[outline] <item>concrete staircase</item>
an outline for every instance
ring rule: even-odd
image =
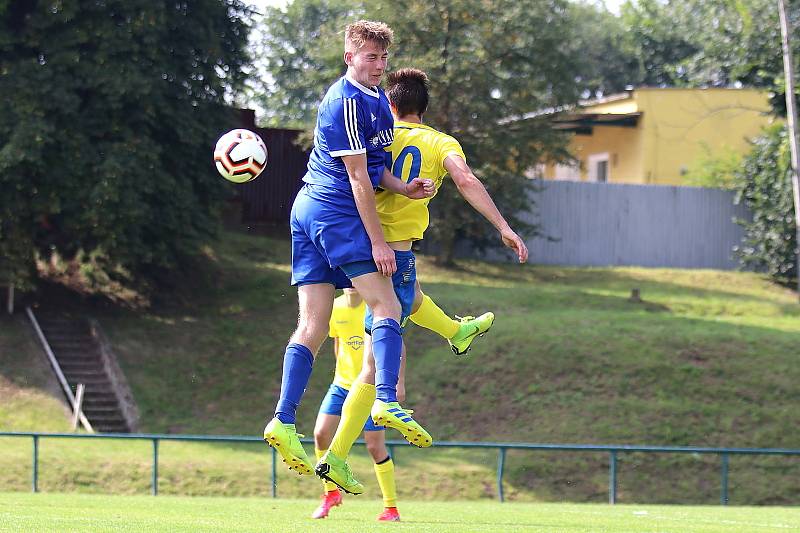
[[[137,415],[130,391],[104,336],[95,322],[79,317],[38,312],[36,317],[40,327],[74,395],[79,383],[83,383],[85,387],[83,403],[83,412],[96,432],[129,432],[136,431]]]

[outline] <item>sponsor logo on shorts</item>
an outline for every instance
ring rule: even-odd
[[[408,283],[411,281],[411,277],[415,267],[415,259],[413,256],[409,261],[407,269],[403,273],[403,283]]]

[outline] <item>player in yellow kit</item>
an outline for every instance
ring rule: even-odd
[[[320,407],[314,432],[316,458],[321,458],[329,446],[341,416],[343,404],[354,381],[361,371],[364,348],[364,320],[366,309],[364,301],[355,289],[344,289],[344,294],[335,299],[331,318],[329,335],[334,339],[334,352],[336,363],[334,379]],[[363,427],[366,446],[374,462],[374,468],[383,497],[384,509],[377,519],[381,521],[399,521],[400,517],[397,508],[396,488],[394,474],[394,465],[385,444],[385,428],[374,424],[370,417]],[[342,503],[342,494],[334,483],[326,481],[322,502],[312,514],[312,518],[325,518],[332,508]],[[400,402],[404,400],[404,377],[402,369],[396,391]]]
[[[433,180],[437,191],[445,176],[449,174],[463,197],[497,229],[504,245],[515,251],[520,263],[527,262],[528,250],[523,241],[512,229],[498,210],[485,188],[467,165],[465,156],[458,142],[452,137],[423,124],[422,117],[428,106],[428,79],[424,72],[414,69],[403,69],[388,76],[387,95],[395,117],[394,138],[391,147],[391,172],[405,181],[420,177]],[[367,352],[361,372],[344,404],[339,426],[328,451],[318,462],[315,469],[318,475],[335,483],[348,492],[363,493],[363,487],[352,475],[346,459],[366,417],[370,414],[376,423],[398,429],[410,443],[423,447],[432,445],[431,437],[399,408],[378,410],[374,409],[376,395],[374,359]],[[412,242],[421,239],[429,221],[428,208],[429,199],[409,202],[404,202],[385,190],[376,196],[376,203],[387,244],[398,253],[410,253]],[[416,281],[412,309],[417,312],[427,305],[431,314],[445,316],[421,291]],[[369,332],[371,319],[369,311],[364,325]],[[399,299],[403,300],[397,281],[393,279]]]

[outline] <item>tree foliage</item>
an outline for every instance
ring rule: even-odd
[[[364,12],[360,2],[348,0],[307,0],[289,2],[285,8],[267,7],[265,12],[263,38],[256,46],[256,55],[263,79],[255,81],[258,102],[265,113],[263,119],[269,126],[307,128],[314,123],[318,105],[332,81],[345,72],[345,66],[342,59],[343,29],[347,23],[356,20]]]
[[[182,265],[217,228],[215,209],[225,192],[210,163],[210,148],[221,129],[233,123],[229,111],[224,110],[224,92],[242,84],[242,67],[247,63],[245,10],[240,0],[199,0],[192,2],[150,2],[143,0],[10,2],[0,8],[0,237],[0,254],[17,277],[31,272],[34,250],[46,257],[55,252],[66,259],[90,253],[110,270],[129,275],[133,280],[153,279],[168,270]]]
[[[569,39],[564,39],[563,45],[569,48],[568,52],[577,63],[578,72],[575,81],[583,98],[597,97],[621,92],[638,81],[640,66],[636,55],[632,53],[628,45],[629,31],[622,18],[611,13],[599,5],[574,1],[568,4],[568,12],[570,31]]]
[[[537,110],[576,101],[580,89],[575,83],[579,65],[567,44],[571,32],[565,0],[528,1],[498,0],[409,0],[400,10],[395,2],[380,0],[372,2],[344,4],[313,0],[295,0],[283,9],[270,9],[265,20],[264,56],[272,67],[262,100],[273,120],[291,124],[301,120],[308,129],[312,126],[316,108],[328,86],[345,70],[342,61],[344,25],[362,16],[386,22],[394,29],[396,43],[391,52],[390,69],[413,66],[425,70],[431,78],[431,103],[425,122],[456,137],[462,144],[469,161],[505,214],[509,215],[518,229],[526,226],[512,214],[530,207],[524,171],[545,158],[565,158],[565,138],[553,131],[545,120],[503,120]],[[442,260],[452,260],[452,245],[457,235],[468,236],[478,245],[491,235],[488,227],[459,196],[453,186],[445,186],[433,204],[431,233],[443,246]],[[304,36],[299,46],[297,35]]]
[[[637,58],[640,68],[635,84],[661,86],[715,86],[724,87],[738,85],[767,88],[774,92],[773,105],[778,113],[785,113],[785,98],[780,29],[778,22],[777,3],[773,0],[640,0],[624,4],[621,17],[627,30],[626,49]],[[789,0],[790,22],[794,36],[800,32],[800,0]],[[794,39],[793,47],[797,58],[800,49],[800,40]]]
[[[776,125],[754,140],[752,150],[736,174],[736,201],[747,207],[752,212],[752,220],[739,221],[745,229],[745,236],[737,251],[743,265],[760,271],[764,271],[777,280],[788,283],[797,277],[796,263],[797,247],[789,148],[787,128],[782,125]]]

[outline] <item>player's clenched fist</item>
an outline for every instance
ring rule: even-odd
[[[406,184],[406,196],[411,199],[422,199],[431,197],[436,193],[435,183],[430,179],[423,179],[415,178]]]

